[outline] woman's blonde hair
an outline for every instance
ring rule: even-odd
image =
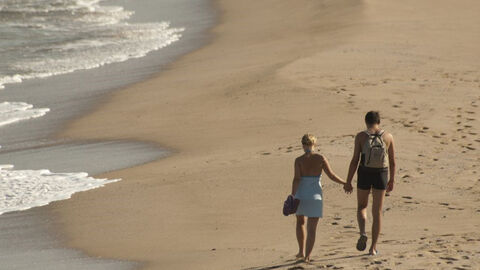
[[[308,133],[304,135],[303,136],[301,141],[303,145],[315,145],[317,140],[317,138],[313,135]]]

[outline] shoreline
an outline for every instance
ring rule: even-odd
[[[160,2],[154,1],[146,1],[142,3],[156,9],[152,11],[141,6],[136,12],[136,16],[132,21],[138,22],[161,19],[158,10],[169,18],[179,16],[172,23],[177,24],[197,22],[188,26],[181,39],[170,46],[150,53],[145,57],[109,64],[98,68],[83,70],[41,79],[32,79],[16,84],[9,84],[0,93],[3,100],[28,102],[36,107],[48,107],[52,110],[43,117],[19,122],[2,128],[2,151],[0,155],[1,164],[14,164],[16,169],[48,169],[54,172],[87,172],[92,176],[147,163],[166,156],[170,149],[164,148],[153,142],[141,142],[133,140],[65,140],[56,135],[70,122],[102,105],[115,90],[149,78],[159,70],[164,69],[175,58],[208,42],[208,38],[204,33],[206,27],[212,23],[213,13],[207,12],[208,6],[205,1],[199,2],[190,9],[180,6],[183,1],[173,1],[175,5],[168,7],[170,0]],[[15,258],[27,252],[35,259],[38,254],[42,253],[44,248],[48,248],[50,253],[36,261],[49,268],[53,267],[60,269],[68,264],[71,270],[87,266],[93,269],[130,269],[139,265],[131,262],[103,259],[99,260],[78,250],[66,248],[65,242],[57,223],[48,212],[49,205],[17,212],[7,213],[1,216],[3,224],[8,227],[19,227],[19,230],[11,230],[1,236],[4,241],[11,242],[10,236],[14,234],[18,253],[2,251],[7,265],[15,266]],[[135,1],[124,1],[131,8],[135,8]],[[32,237],[32,226],[41,239]],[[29,261],[25,259],[19,267],[28,267]],[[71,89],[67,94],[63,92],[64,88]],[[35,241],[48,243],[48,247]],[[34,239],[30,245],[27,237]],[[30,226],[17,226],[24,223]],[[62,203],[58,201],[49,204]]]
[[[382,237],[382,266],[402,269],[417,266],[461,264],[477,266],[478,262],[467,259],[475,255],[474,242],[480,241],[474,198],[479,188],[460,189],[476,176],[474,151],[464,147],[461,153],[464,171],[459,171],[454,154],[461,145],[475,149],[480,98],[475,95],[478,79],[478,56],[473,45],[478,38],[468,34],[477,21],[473,9],[461,9],[477,3],[464,1],[451,11],[447,2],[437,3],[431,14],[424,9],[430,2],[402,6],[392,1],[359,5],[354,1],[320,2],[305,1],[275,5],[273,1],[240,3],[225,0],[217,2],[221,12],[219,24],[212,29],[213,42],[180,58],[155,77],[115,92],[109,100],[92,113],[72,123],[59,136],[78,139],[135,139],[155,142],[177,150],[176,154],[151,163],[102,175],[109,178],[123,178],[122,182],[75,196],[71,200],[52,205],[49,209],[59,220],[68,238],[68,245],[96,255],[145,262],[145,269],[169,268],[226,269],[274,267],[284,270],[294,264],[291,259],[295,253],[293,221],[280,216],[280,204],[289,190],[292,161],[300,152],[298,140],[306,130],[320,135],[321,151],[327,155],[335,171],[344,174],[349,160],[353,135],[362,128],[362,113],[374,107],[384,113],[383,123],[398,139],[400,167],[396,189],[385,203],[385,233]],[[325,263],[354,269],[376,264],[375,258],[363,260],[361,255],[354,257],[353,243],[357,234],[354,220],[355,202],[332,183],[325,181],[327,203],[325,216],[320,226],[329,230],[319,230],[315,255],[322,258],[315,266]],[[451,131],[459,124],[447,114],[457,110],[460,119],[469,123],[458,136]],[[446,187],[454,176],[457,182],[455,192],[467,202],[452,198]],[[450,16],[469,18],[454,25],[463,31],[452,31]],[[456,83],[438,97],[436,88],[450,81]],[[457,259],[449,264],[442,256],[453,256]],[[424,245],[439,252],[425,254]],[[446,237],[452,237],[447,244],[438,244]],[[454,227],[463,234],[450,235]],[[457,54],[454,48],[460,44],[463,50]],[[454,243],[462,245],[462,250],[455,249]],[[401,223],[407,215],[411,223]],[[453,34],[456,39],[442,39]],[[405,21],[405,14],[413,17]],[[419,23],[423,28],[412,28]],[[415,180],[415,187],[408,183]]]

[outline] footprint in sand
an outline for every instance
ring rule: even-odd
[[[440,259],[452,262],[453,261],[458,261],[458,259],[451,257],[440,257]]]
[[[302,270],[306,268],[299,266],[296,266],[288,268],[288,270]]]

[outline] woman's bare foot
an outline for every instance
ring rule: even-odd
[[[313,261],[309,258],[311,257],[305,257],[304,260],[305,263],[310,263]]]
[[[304,254],[300,252],[297,254],[296,253],[296,258],[299,259],[304,258]]]
[[[374,256],[378,254],[378,250],[377,252],[376,248],[370,248],[369,250],[369,254],[370,256]]]

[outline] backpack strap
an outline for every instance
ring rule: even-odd
[[[369,136],[369,138],[372,142],[377,138],[379,138],[381,144],[384,145],[384,141],[382,137],[382,136],[385,132],[384,130],[380,130],[379,132],[372,134],[368,132],[368,130],[363,131]]]
[[[385,130],[380,130],[379,132],[372,134],[367,131],[369,130],[364,130],[363,132],[368,135],[371,136],[382,136],[385,132]]]
[[[386,131],[382,130],[376,134],[376,138],[377,136],[380,140],[383,146],[384,142],[383,137],[382,137],[385,132]]]

